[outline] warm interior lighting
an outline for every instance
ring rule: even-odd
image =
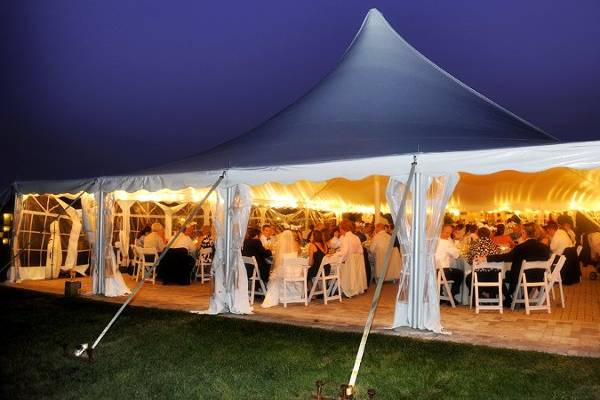
[[[3,226],[3,232],[10,232],[10,228],[11,230],[10,226]]]
[[[9,239],[7,238],[3,238],[2,240],[2,244],[4,245],[8,245],[9,243]]]

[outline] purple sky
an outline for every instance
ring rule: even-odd
[[[357,31],[368,9],[376,6],[400,34],[426,56],[463,82],[562,140],[600,140],[600,1],[448,1],[255,1],[33,1],[2,2],[0,13],[0,129],[3,145],[0,184],[21,179],[47,179],[125,173],[192,155],[252,128],[303,94],[334,66]]]

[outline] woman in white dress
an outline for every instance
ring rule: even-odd
[[[285,255],[292,254],[297,256],[299,249],[299,245],[293,232],[289,230],[284,231],[276,237],[276,244],[273,250],[273,262],[266,295],[261,307],[266,308],[275,306],[279,304],[280,297],[283,290],[283,283],[282,264]],[[302,285],[292,284],[288,284],[287,291],[289,296],[294,296],[301,293],[303,289]]]

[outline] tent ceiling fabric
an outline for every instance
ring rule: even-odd
[[[553,143],[557,140],[494,103],[445,72],[412,47],[392,28],[379,11],[372,9],[367,15],[360,29],[336,68],[304,96],[255,129],[219,146],[195,156],[151,170],[158,172],[172,172],[234,168],[258,167],[414,153],[497,148]]]

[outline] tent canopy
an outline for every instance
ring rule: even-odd
[[[208,187],[227,169],[226,184],[244,183],[258,185],[269,182],[290,183],[302,180],[323,181],[338,177],[356,180],[373,175],[399,176],[407,173],[414,155],[418,156],[418,171],[429,173],[464,172],[484,174],[510,169],[529,172],[561,167],[588,169],[600,166],[600,142],[562,143],[484,97],[439,68],[412,47],[396,33],[377,10],[371,10],[337,67],[308,93],[257,128],[232,140],[198,155],[134,174],[85,180],[21,182],[16,189],[22,193],[40,193],[75,192],[82,190],[127,191],[196,188]]]
[[[553,143],[557,140],[494,103],[448,74],[423,56],[394,31],[378,10],[372,9],[367,15],[360,29],[337,67],[311,90],[298,100],[255,129],[201,154],[158,168],[162,172],[168,172],[266,166],[348,159],[411,153],[498,148]]]

